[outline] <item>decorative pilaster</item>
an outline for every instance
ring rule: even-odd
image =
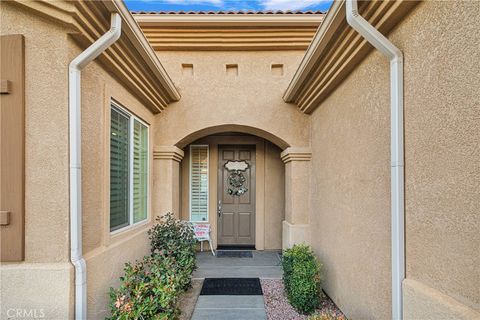
[[[295,244],[303,242],[310,243],[309,228],[309,196],[310,162],[312,155],[309,148],[299,148],[289,147],[281,153],[281,158],[285,164],[285,221],[283,221],[283,227],[282,246],[284,250],[291,247]]]
[[[152,204],[152,208],[154,216],[160,216],[168,212],[173,212],[178,219],[180,212],[180,163],[184,156],[184,151],[174,146],[159,146],[154,148],[153,155],[154,162],[153,165],[153,181]]]

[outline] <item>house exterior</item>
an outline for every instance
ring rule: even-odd
[[[194,13],[186,14],[129,12],[121,1],[103,1],[0,1],[1,64],[1,259],[1,318],[28,318],[66,319],[75,317],[75,269],[71,262],[72,171],[81,168],[81,240],[82,256],[86,264],[87,319],[101,319],[108,315],[108,288],[117,285],[125,262],[136,260],[149,252],[147,231],[157,217],[169,211],[186,220],[211,223],[213,246],[245,246],[260,250],[283,249],[304,241],[312,246],[324,266],[324,290],[350,319],[386,319],[392,317],[392,248],[390,130],[390,62],[347,23],[345,1],[335,1],[328,13]],[[480,99],[479,2],[360,1],[358,12],[403,52],[404,134],[404,276],[401,292],[403,319],[480,319],[480,217]],[[81,166],[70,166],[72,125],[69,121],[69,63],[109,29],[111,13],[117,13],[122,20],[121,38],[81,71]]]

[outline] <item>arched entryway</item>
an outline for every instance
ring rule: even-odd
[[[201,129],[182,137],[173,146],[156,146],[154,150],[154,171],[153,210],[157,215],[171,210],[182,219],[197,222],[208,222],[212,227],[213,246],[249,246],[258,250],[286,248],[295,242],[309,241],[308,230],[308,182],[310,153],[307,147],[297,148],[293,147],[285,140],[262,129],[239,125],[219,125]]]
[[[205,221],[211,224],[214,246],[229,246],[262,249],[282,249],[282,224],[285,218],[285,166],[280,156],[282,149],[265,138],[240,132],[216,132],[192,141],[183,147],[184,157],[180,164],[180,217],[185,220],[200,222]]]

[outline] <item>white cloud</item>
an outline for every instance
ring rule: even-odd
[[[265,9],[270,10],[297,10],[306,8],[310,6],[319,4],[323,2],[327,2],[327,0],[261,0],[262,5]]]

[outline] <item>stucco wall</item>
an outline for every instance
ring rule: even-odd
[[[110,286],[119,286],[119,278],[122,274],[124,263],[138,259],[149,253],[149,244],[147,232],[153,220],[153,213],[151,209],[151,201],[153,196],[152,179],[150,174],[149,191],[149,216],[145,222],[130,228],[126,228],[110,233],[110,221],[109,214],[110,206],[109,197],[110,187],[109,183],[110,175],[110,104],[113,99],[131,113],[140,118],[149,125],[149,137],[150,153],[149,164],[151,173],[155,164],[153,160],[154,130],[154,115],[135,97],[103,68],[97,62],[93,62],[85,68],[82,74],[82,159],[83,225],[84,253],[87,264],[88,312],[88,319],[104,319],[108,312],[108,293]],[[78,51],[77,47],[72,43],[72,51]]]
[[[3,263],[0,268],[1,278],[1,309],[0,318],[6,318],[8,309],[36,310],[38,315],[43,310],[45,317],[58,318],[67,318],[73,313],[71,307],[73,276],[69,262],[68,205],[68,111],[67,68],[69,57],[69,50],[58,50],[58,47],[67,47],[67,36],[64,29],[45,19],[35,16],[8,3],[0,1],[0,34],[23,34],[25,38],[25,108],[26,112],[25,127],[25,235],[25,263]]]
[[[392,40],[404,49],[406,59],[405,68],[405,101],[406,231],[406,267],[407,277],[449,296],[466,306],[480,312],[480,215],[480,100],[479,96],[480,80],[480,35],[478,31],[480,27],[480,1],[449,2],[440,3],[427,1],[421,4],[392,35]],[[411,298],[406,302],[414,304],[406,307],[420,309],[422,299]],[[423,308],[423,313],[417,313],[417,317],[436,318]],[[424,295],[412,285],[410,293],[414,297]],[[430,299],[437,300],[434,294]]]
[[[68,227],[68,160],[68,122],[64,120],[68,117],[68,98],[66,65],[68,65],[69,54],[68,50],[55,50],[59,46],[67,47],[67,36],[64,29],[48,21],[2,1],[1,6],[1,34],[23,34],[25,38],[25,101],[26,118],[25,151],[25,188],[26,192],[25,203],[26,216],[25,223],[25,233],[29,235],[25,242],[25,260],[31,262],[64,262],[69,260],[68,234],[63,231]],[[43,246],[43,240],[52,243],[49,247]],[[38,165],[42,163],[42,170],[38,170]]]
[[[390,194],[389,127],[388,62],[376,53],[369,56],[312,115],[311,206],[310,220],[312,232],[311,241],[315,251],[324,265],[324,289],[346,315],[354,319],[388,319],[390,315]]]
[[[287,143],[281,147],[294,146],[309,146],[309,123],[308,116],[303,114],[293,105],[284,104],[282,96],[303,55],[303,51],[237,52],[186,52],[156,52],[182,94],[181,101],[172,104],[156,121],[156,144],[161,145],[174,145],[191,134],[206,128],[232,124],[244,126],[243,132],[258,135],[253,129],[260,129],[269,136],[261,136],[268,139],[273,138]],[[271,64],[283,64],[283,75],[272,74]],[[238,75],[228,74],[226,68],[228,64],[238,64]],[[193,64],[193,76],[191,70],[182,68],[182,64]],[[206,133],[212,134],[222,131]]]
[[[282,225],[285,215],[284,207],[285,189],[284,185],[285,167],[280,158],[280,148],[265,140],[257,137],[240,135],[228,135],[210,136],[197,140],[193,144],[209,145],[209,186],[209,222],[212,227],[212,241],[215,249],[217,245],[217,222],[216,205],[217,201],[218,145],[235,144],[243,144],[256,145],[256,240],[256,248],[260,250],[267,249],[281,249]],[[181,219],[189,220],[189,168],[190,162],[188,145],[184,150],[185,156],[181,163]],[[265,194],[259,198],[258,194]]]
[[[406,192],[406,252],[405,311],[406,319],[415,319],[464,318],[479,318],[480,282],[479,260],[480,230],[480,169],[478,160],[480,156],[480,108],[478,93],[480,81],[478,19],[480,4],[476,2],[442,2],[429,1],[421,3],[388,37],[403,50],[405,55],[405,152]],[[387,60],[377,52],[372,52],[319,107],[312,115],[312,208],[310,217],[311,227],[319,231],[312,236],[312,244],[325,266],[325,289],[350,319],[384,319],[390,317],[390,205],[389,110],[389,66]]]
[[[68,64],[81,50],[68,35],[65,28],[20,7],[1,1],[1,34],[23,34],[25,38],[26,70],[26,169],[25,184],[26,190],[25,263],[1,263],[1,319],[6,318],[8,309],[32,310],[48,319],[67,319],[73,317],[73,268],[69,261],[69,187],[68,130]],[[109,138],[110,98],[114,98],[126,108],[151,125],[150,132],[150,145],[153,150],[153,114],[95,61],[82,72],[82,155],[84,250],[88,273],[88,319],[103,319],[108,313],[108,290],[110,286],[116,286],[125,262],[136,260],[149,252],[146,230],[150,227],[151,218],[145,224],[111,235],[109,229]]]
[[[281,150],[275,145],[267,141],[265,144],[265,249],[282,249],[282,223],[285,218],[285,165],[280,157]]]

